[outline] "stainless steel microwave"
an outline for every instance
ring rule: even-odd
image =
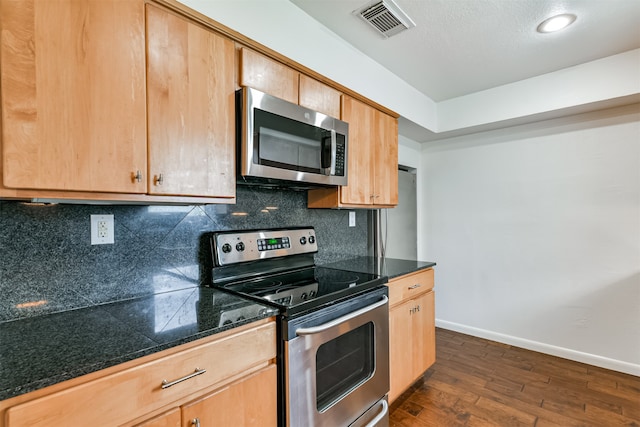
[[[303,188],[318,186],[347,186],[348,123],[266,94],[252,88],[244,87],[237,92],[237,105],[239,182],[281,186],[295,186]]]

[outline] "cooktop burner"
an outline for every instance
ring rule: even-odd
[[[320,267],[313,267],[302,270],[278,274],[274,276],[262,277],[247,281],[242,281],[225,284],[223,288],[238,294],[259,299],[278,306],[290,312],[295,312],[304,309],[304,304],[313,307],[341,299],[347,296],[361,292],[383,283],[378,276]]]

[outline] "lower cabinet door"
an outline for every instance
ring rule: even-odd
[[[177,407],[169,411],[159,415],[140,424],[136,425],[136,427],[181,427],[181,414],[180,409],[181,408]]]
[[[235,427],[239,426],[252,427],[262,427],[277,426],[277,380],[276,365],[271,365],[254,374],[193,402],[182,406],[182,426],[205,427],[215,426],[220,427]]]
[[[389,401],[392,402],[426,371],[435,361],[435,329],[434,292],[430,291],[395,306],[390,311],[390,384]]]

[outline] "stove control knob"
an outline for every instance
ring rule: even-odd
[[[303,301],[307,299],[307,293],[302,293],[300,296],[300,297]]]
[[[223,253],[227,253],[231,252],[232,248],[230,244],[226,243],[221,248]]]
[[[304,245],[308,242],[307,241],[306,237],[302,236],[300,239],[300,244]]]
[[[240,252],[244,251],[245,247],[244,243],[242,242],[240,242],[236,244],[236,250]]]
[[[309,235],[308,242],[311,244],[315,243],[315,236],[311,235],[310,237]]]

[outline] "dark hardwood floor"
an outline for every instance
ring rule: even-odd
[[[595,426],[599,427],[622,426],[640,426],[640,377],[625,374],[437,328],[436,333],[436,362],[423,377],[391,405],[390,425],[399,427],[446,426]]]

